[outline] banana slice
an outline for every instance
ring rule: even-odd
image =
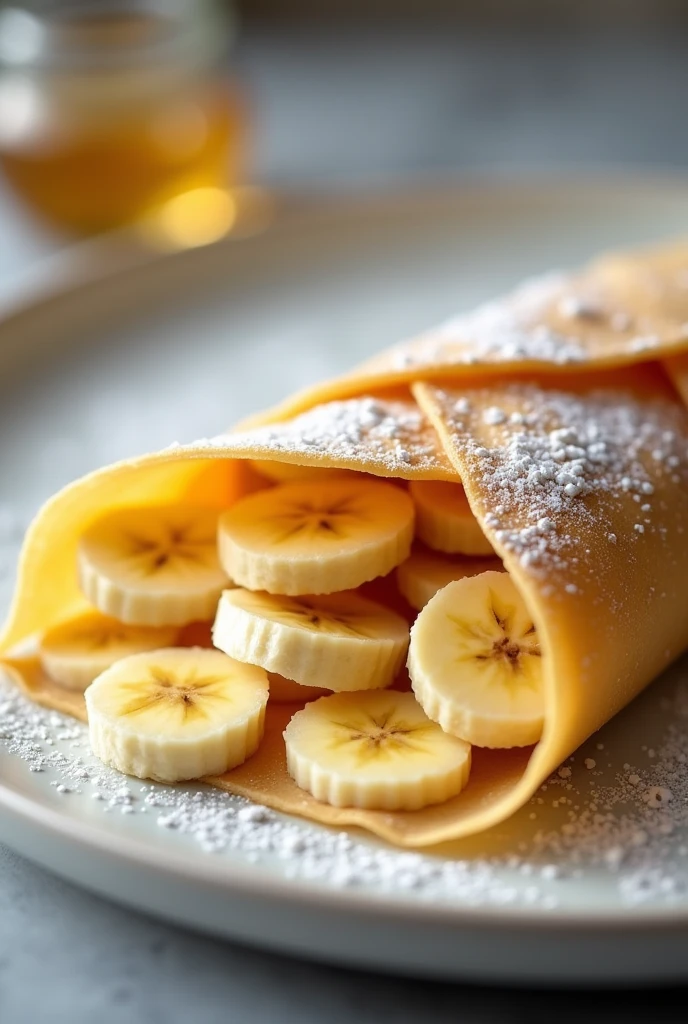
[[[69,689],[83,691],[99,675],[117,661],[127,656],[169,646],[175,643],[177,632],[175,628],[153,628],[128,626],[97,612],[89,612],[72,620],[60,624],[46,632],[40,641],[39,656],[44,671],[55,681]]]
[[[324,686],[333,691],[381,688],[390,685],[403,665],[408,647],[409,627],[404,619],[380,605],[349,592],[313,597],[293,598],[240,589],[225,591],[221,598],[213,631],[213,641],[216,647],[238,660],[257,665],[306,686]]]
[[[229,583],[219,564],[216,547],[218,510],[177,506],[173,507],[130,508],[117,511],[94,523],[79,541],[78,564],[80,585],[87,599],[99,610],[127,624],[155,626],[183,625],[192,621],[212,618],[221,592]]]
[[[352,589],[366,581],[387,573],[408,556],[413,530],[413,504],[405,491],[391,484],[357,479],[353,473],[351,480],[333,480],[279,486],[244,497],[220,518],[219,543],[220,560],[225,570],[237,584],[251,589],[286,595],[321,594]]]
[[[269,700],[273,703],[304,703],[327,695],[332,692],[321,687],[304,686],[294,681],[275,673],[268,673],[270,695]]]
[[[306,466],[290,463],[271,460],[252,460],[251,464],[255,470],[265,477],[277,483],[288,483],[328,479],[345,476],[352,471],[330,467]]]
[[[427,717],[412,694],[393,691],[371,691],[357,694],[337,694],[312,702],[293,716],[284,733],[289,773],[300,788],[310,792],[316,799],[338,807],[350,806],[383,810],[416,810],[431,804],[441,803],[458,794],[466,784],[470,772],[471,750],[469,744],[445,733]]]
[[[92,750],[103,762],[129,775],[164,782],[174,782],[220,774],[244,762],[257,748],[262,738],[268,693],[267,675],[261,668],[238,663],[220,652],[199,648],[167,648],[150,653],[133,655],[115,664],[96,679],[85,693]]]
[[[409,485],[409,491],[414,502],[416,511],[416,532],[418,537],[430,547],[438,551],[476,556],[494,555],[493,548],[484,535],[468,504],[464,489],[460,484],[432,481],[412,481]]]
[[[418,547],[412,551],[409,558],[397,568],[396,573],[398,589],[412,607],[420,611],[439,590],[452,581],[479,574],[486,571],[501,571],[503,563],[497,558],[482,558],[460,557],[452,558]]]
[[[437,593],[420,613],[411,631],[408,666],[414,692],[425,712],[447,732],[480,747],[505,748],[530,745],[540,739],[544,717],[544,694],[540,646],[533,621],[508,573],[491,571],[453,582]]]

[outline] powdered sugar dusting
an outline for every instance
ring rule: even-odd
[[[283,875],[336,888],[372,887],[381,892],[410,893],[429,899],[447,899],[472,905],[500,905],[517,901],[517,892],[509,882],[500,881],[488,860],[447,860],[389,849],[373,842],[365,843],[342,832],[313,827],[210,787],[196,785],[162,786],[138,782],[100,764],[90,752],[86,727],[58,713],[35,706],[0,679],[0,745],[25,762],[31,772],[46,773],[50,785],[60,797],[90,796],[105,813],[120,815],[147,815],[164,831],[187,840],[206,854],[232,854],[253,863],[278,866]],[[527,902],[549,907],[552,898],[545,893]]]
[[[211,439],[205,439],[184,447],[196,449],[221,449],[228,455],[250,452],[251,456],[263,459],[283,457],[307,465],[349,466],[381,475],[393,475],[407,478],[423,476],[451,479],[457,477],[438,441],[436,433],[413,401],[392,401],[368,396],[344,401],[335,401],[317,406],[289,421],[258,428],[248,432],[224,434]]]
[[[628,723],[612,722],[610,738],[601,743],[598,736],[557,771],[517,816],[512,827],[501,827],[502,841],[486,836],[484,855],[476,852],[446,856],[404,851],[288,817],[220,791],[193,784],[172,787],[138,782],[103,766],[89,751],[86,726],[58,713],[35,706],[8,683],[0,679],[0,747],[25,764],[28,771],[42,774],[57,800],[86,800],[104,814],[127,819],[145,815],[169,841],[206,855],[249,862],[297,880],[336,889],[365,889],[397,897],[456,906],[531,907],[546,912],[559,908],[580,910],[580,891],[576,883],[584,875],[604,880],[607,906],[647,904],[688,905],[688,663],[643,697],[646,707],[660,708],[660,719],[642,709],[637,719],[644,725],[640,739],[627,739]]]
[[[581,548],[581,535],[606,536],[608,544],[618,543],[611,514],[630,498],[637,506],[624,541],[641,543],[646,536],[666,531],[655,494],[665,480],[688,485],[688,424],[684,409],[668,400],[638,399],[628,392],[596,391],[581,395],[541,388],[535,385],[511,384],[486,392],[474,391],[464,412],[457,392],[431,388],[427,390],[451,430],[451,440],[460,455],[471,462],[471,476],[480,480],[487,508],[486,521],[500,543],[534,571],[546,575],[569,568],[572,560],[583,561],[589,552]],[[470,410],[484,408],[488,400],[490,405],[481,417]]]
[[[629,759],[616,764],[610,762],[605,743],[597,748],[605,751],[604,758],[584,758],[576,754],[570,761],[572,769],[561,770],[544,786],[535,801],[541,814],[554,811],[545,828],[537,828],[532,838],[531,854],[552,857],[574,877],[593,866],[606,868],[616,876],[621,901],[634,905],[660,901],[673,904],[688,897],[688,667],[684,660],[658,688],[659,692],[646,694],[635,720],[651,723],[659,708],[663,727],[654,747],[640,741]],[[652,724],[648,724],[646,740],[652,741],[654,733]]]
[[[646,258],[626,260],[621,273],[614,263],[600,261],[579,273],[552,272],[523,282],[511,292],[443,323],[386,351],[360,368],[365,373],[425,371],[425,377],[444,368],[508,364],[539,364],[562,367],[617,360],[625,364],[647,360],[661,348],[669,349],[686,338],[685,294],[680,294],[679,301],[670,302],[671,288],[667,275],[647,273]]]
[[[515,292],[505,298],[484,304],[472,312],[449,320],[427,333],[392,349],[387,355],[395,369],[436,365],[470,365],[475,363],[536,361],[561,365],[583,362],[588,358],[587,345],[575,334],[575,325],[566,333],[548,326],[542,313],[554,303],[566,284],[565,275],[555,272],[523,283]]]

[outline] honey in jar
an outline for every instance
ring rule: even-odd
[[[35,212],[58,226],[80,232],[101,231],[136,219],[161,203],[188,190],[229,185],[239,179],[244,134],[242,104],[237,90],[220,67],[231,32],[227,16],[202,0],[161,0],[145,3],[94,3],[87,6],[60,5],[43,10],[44,5],[5,9],[0,16],[0,164],[13,188]]]

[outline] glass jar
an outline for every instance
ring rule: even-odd
[[[238,182],[244,142],[244,115],[238,87],[229,77],[224,62],[234,27],[229,9],[207,0],[93,0],[86,3],[36,1],[0,9],[0,166],[17,193],[40,215],[59,226],[80,232],[95,232],[133,221],[174,197],[193,189],[224,187]]]

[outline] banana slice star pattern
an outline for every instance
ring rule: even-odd
[[[226,572],[238,585],[251,589],[286,595],[323,594],[352,589],[369,580],[388,573],[408,556],[413,533],[414,509],[408,494],[399,487],[378,481],[330,479],[324,483],[312,482],[280,486],[255,493],[239,501],[220,518],[218,537],[220,560]]]
[[[393,691],[368,691],[356,694],[340,693],[314,701],[293,716],[284,733],[289,773],[299,787],[311,793],[316,799],[334,806],[386,810],[416,810],[429,805],[443,802],[459,793],[467,783],[470,770],[471,749],[469,744],[445,733],[427,717],[412,694]]]
[[[494,555],[493,548],[483,533],[469,506],[464,489],[460,484],[432,481],[411,481],[409,491],[414,502],[416,511],[416,531],[418,538],[433,549],[447,553],[480,556]]]
[[[507,572],[487,572],[451,583],[436,594],[420,613],[411,631],[408,666],[414,692],[425,712],[447,732],[480,747],[506,748],[530,745],[540,739],[544,717],[544,690],[539,641],[531,616]]]
[[[275,673],[268,673],[270,693],[269,700],[273,703],[304,703],[327,695],[333,692],[325,688],[305,686]]]
[[[306,686],[325,686],[331,691],[372,689],[389,686],[403,665],[408,646],[409,626],[402,617],[380,605],[350,592],[314,597],[293,598],[240,589],[225,591],[221,598],[213,632],[213,643],[232,657],[264,668]]]
[[[396,573],[397,585],[400,592],[413,608],[420,610],[432,599],[436,593],[451,582],[487,571],[501,571],[503,563],[497,558],[449,557],[421,547],[416,547],[408,559],[397,568]]]
[[[46,632],[40,640],[39,657],[44,670],[52,679],[69,689],[83,691],[99,675],[117,661],[131,655],[170,646],[176,642],[177,630],[173,627],[158,628],[127,626],[114,619],[96,612],[89,612],[72,620],[60,624]]]
[[[216,542],[218,510],[180,506],[121,509],[94,523],[81,538],[78,549],[78,569],[81,588],[88,601],[102,612],[128,624],[152,626],[184,625],[195,620],[212,619],[221,592],[229,583],[218,561]]]
[[[96,679],[85,693],[92,751],[105,763],[129,775],[164,782],[182,781],[220,774],[244,762],[257,748],[263,735],[265,709],[268,698],[267,674],[258,667],[238,663],[221,652],[199,648],[167,648],[150,653],[133,655],[115,664]]]

